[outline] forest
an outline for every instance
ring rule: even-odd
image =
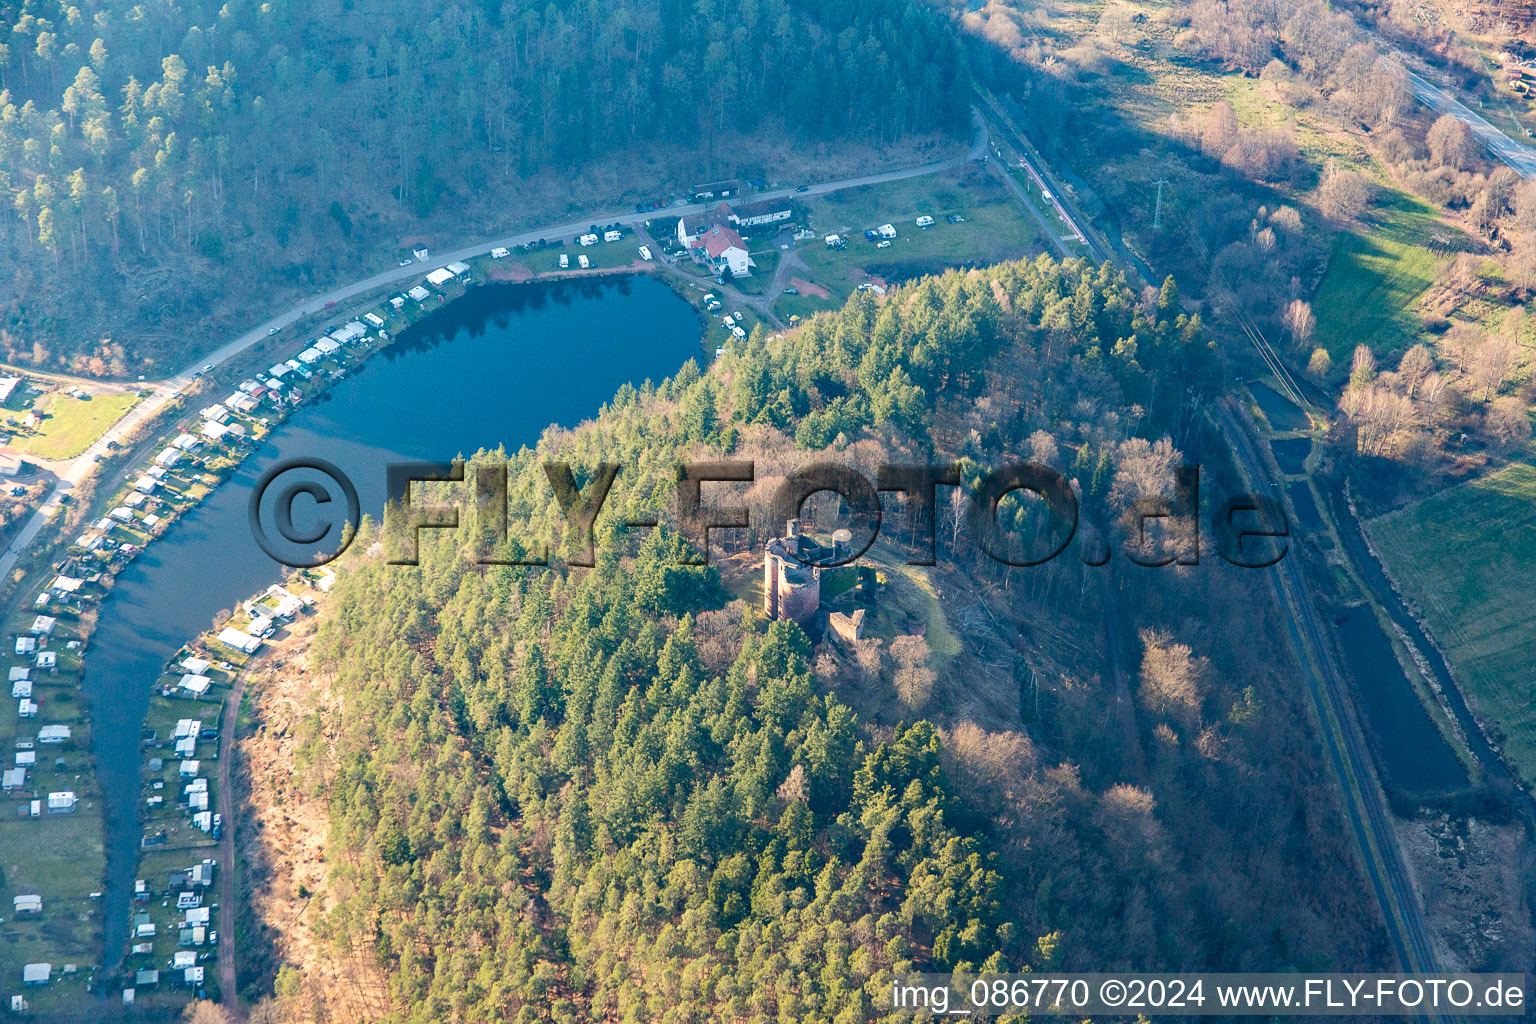
[[[279,291],[335,281],[395,252],[399,239],[505,227],[518,207],[565,214],[574,171],[608,167],[594,202],[613,203],[629,187],[657,192],[745,170],[774,149],[810,142],[883,146],[908,136],[968,132],[969,79],[963,54],[944,20],[913,0],[734,0],[545,4],[520,0],[440,5],[390,2],[132,3],[121,0],[5,0],[0,17],[12,30],[0,44],[0,187],[7,205],[0,247],[11,273],[0,323],[0,358],[95,375],[166,374],[209,346],[204,331],[252,321],[237,301],[261,301],[251,287]],[[637,161],[653,165],[649,181],[620,180],[611,172]],[[539,176],[558,171],[559,189]]]
[[[625,388],[588,424],[550,429],[535,449],[474,457],[509,464],[511,519],[543,531],[508,543],[507,555],[561,537],[540,462],[557,456],[587,477],[601,460],[623,465],[599,523],[598,564],[590,570],[476,565],[478,508],[453,537],[422,541],[420,567],[387,564],[388,534],[349,553],[310,649],[309,683],[329,696],[299,724],[294,779],[329,810],[325,914],[316,931],[327,958],[365,957],[387,982],[388,1020],[760,1020],[850,1022],[877,1018],[894,970],[1361,965],[1383,955],[1309,738],[1279,724],[1303,714],[1270,642],[1227,638],[1220,624],[1262,592],[1240,578],[1125,577],[1111,585],[1137,606],[1100,655],[1044,639],[1042,617],[1069,631],[1098,633],[1107,596],[1076,562],[1024,574],[967,560],[946,542],[945,587],[995,586],[991,612],[1013,626],[940,658],[923,635],[872,638],[847,651],[761,616],[750,579],[766,524],[719,540],[724,552],[748,551],[745,597],[733,569],[682,565],[685,544],[667,523],[674,465],[684,458],[726,454],[784,467],[814,454],[846,461],[928,455],[982,461],[1019,453],[1054,464],[1116,509],[1165,484],[1181,456],[1170,433],[1201,447],[1198,402],[1222,377],[1198,318],[1182,312],[1173,282],[1137,295],[1114,269],[1046,258],[915,281],[874,302],[865,292],[780,341],[757,335],[704,372],[691,364],[665,382]],[[262,928],[271,946],[250,992],[270,992],[253,1020],[318,1020],[341,1010],[320,969],[285,958],[293,935]],[[1109,651],[1135,651],[1136,706],[1115,701]],[[643,511],[660,512],[663,525],[639,535],[616,526]],[[1009,525],[1028,525],[1023,503]]]

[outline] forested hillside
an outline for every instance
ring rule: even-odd
[[[1026,454],[1069,470],[1087,497],[1116,507],[1165,482],[1178,455],[1163,431],[1190,435],[1198,396],[1220,378],[1198,319],[1179,313],[1176,288],[1136,296],[1115,271],[1047,259],[922,280],[875,302],[865,293],[778,342],[756,337],[703,374],[692,364],[661,386],[625,387],[595,420],[512,457],[511,553],[560,536],[540,461],[559,456],[585,477],[600,459],[624,465],[605,509],[594,570],[474,565],[481,529],[473,507],[455,538],[424,541],[420,568],[391,566],[365,542],[352,548],[310,648],[310,687],[328,696],[300,727],[296,771],[254,785],[296,787],[330,806],[323,941],[327,957],[366,957],[387,979],[393,1021],[533,1019],[863,1021],[876,1013],[892,971],[914,968],[1363,966],[1384,954],[1318,774],[1315,746],[1269,642],[1224,631],[1225,607],[1264,608],[1262,580],[1144,576],[1127,586],[1138,611],[1114,627],[1109,650],[1140,635],[1139,712],[1116,702],[1108,662],[1072,659],[1076,643],[1039,643],[1049,620],[1088,637],[1101,629],[1097,588],[1074,557],[1023,574],[981,562],[946,541],[940,577],[958,609],[969,587],[985,586],[999,631],[970,636],[960,656],[941,656],[916,635],[844,650],[759,615],[750,553],[745,572],[678,565],[683,542],[666,526],[638,537],[614,523],[670,504],[676,460],[725,454],[757,459],[760,477],[817,451],[842,461]],[[316,965],[286,958],[285,918],[254,994],[278,978],[265,1020],[353,1019]]]
[[[883,146],[910,133],[967,131],[968,73],[947,23],[913,0],[732,0],[547,4],[532,1],[409,4],[392,0],[144,5],[120,0],[5,0],[0,19],[10,30],[0,42],[0,184],[8,208],[0,249],[14,273],[6,282],[0,356],[91,373],[157,372],[206,344],[196,333],[236,278],[244,301],[258,300],[249,287],[316,284],[392,247],[398,236],[437,227],[463,232],[465,216],[504,224],[514,195],[524,210],[552,197],[517,189],[540,171],[557,170],[565,187],[550,195],[569,203],[571,175],[589,164],[666,160],[645,187],[662,190],[664,173],[737,173],[763,150],[729,151],[749,132],[781,147],[803,140]]]

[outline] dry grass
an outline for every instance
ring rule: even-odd
[[[366,952],[340,955],[318,935],[318,926],[333,901],[326,853],[329,828],[326,781],[334,767],[327,760],[332,746],[328,739],[317,745],[322,755],[305,771],[298,768],[300,745],[317,728],[328,737],[339,710],[325,681],[311,670],[306,647],[316,621],[306,618],[285,647],[272,652],[247,685],[247,711],[252,732],[239,740],[241,807],[236,841],[246,916],[241,922],[242,977],[273,975],[280,964],[300,970],[304,990],[284,1008],[309,1020],[341,1022],[378,1019],[388,1009],[387,980]]]
[[[1478,716],[1491,726],[1504,754],[1527,784],[1536,779],[1536,693],[1532,689],[1531,666],[1536,664],[1536,610],[1530,602],[1530,581],[1536,577],[1536,464],[1524,460],[1489,475],[1442,492],[1371,522],[1369,531],[1386,564],[1405,596],[1415,603],[1456,670],[1462,689]]]

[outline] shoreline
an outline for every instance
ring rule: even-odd
[[[178,409],[175,421],[164,426],[136,460],[112,472],[119,479],[105,499],[91,502],[97,512],[116,506],[118,511],[128,508],[122,502],[139,497],[127,519],[120,518],[109,528],[115,544],[121,538],[128,547],[105,545],[98,549],[84,549],[77,543],[67,545],[68,563],[89,562],[96,571],[79,596],[79,639],[82,656],[96,628],[100,605],[112,591],[118,574],[138,558],[139,554],[232,477],[243,462],[262,447],[262,442],[299,407],[326,393],[336,383],[365,366],[376,353],[386,350],[400,337],[400,333],[481,285],[491,283],[494,278],[476,271],[469,282],[437,293],[438,299],[407,306],[381,330],[374,327],[354,346],[337,349],[334,359],[316,363],[316,371],[304,385],[301,400],[272,407],[264,402],[255,409],[233,411],[223,422],[243,424],[246,428],[239,440],[221,438],[186,461],[199,464],[180,487],[174,484],[155,488],[151,499],[133,486],[134,477],[153,469],[156,460],[150,456],[172,439],[195,436],[192,430],[207,419],[185,407]],[[48,558],[49,572],[36,572],[18,584],[13,615],[29,613],[33,596],[42,591],[57,558]],[[522,278],[521,283],[540,284],[580,277],[609,277],[633,274],[646,268],[627,266],[599,268],[567,275],[533,275]],[[122,963],[128,946],[104,927],[97,927],[101,952],[96,971]],[[119,816],[130,813],[134,823],[144,826],[148,820],[141,807],[108,807],[103,799],[101,819],[104,840],[112,832],[111,818],[126,832],[128,823]],[[332,327],[368,312],[387,308],[386,300],[333,314]],[[132,875],[147,877],[141,864],[159,848],[144,846],[141,835]],[[88,761],[92,786],[97,794],[102,792],[95,752],[91,750]],[[91,659],[84,656],[74,682],[83,691]],[[86,702],[80,713],[87,729],[100,715]],[[233,749],[220,736],[217,758],[225,765]],[[165,671],[152,687],[151,701],[164,696]],[[125,978],[119,974],[109,979],[103,974],[95,985],[121,983]],[[245,675],[245,665],[241,665],[228,680],[232,687]],[[140,757],[137,771],[143,784],[145,764],[150,753]],[[202,388],[197,397],[203,402],[214,396],[210,389]],[[155,508],[149,523],[135,513]],[[119,873],[109,867],[101,881]],[[208,639],[203,635],[190,641],[192,646]],[[186,645],[169,666],[185,655]],[[221,812],[231,803],[220,801]],[[57,547],[51,547],[48,552],[62,554]],[[703,347],[702,331],[696,343]],[[669,289],[675,293],[679,290],[669,282]],[[503,277],[493,283],[510,283]],[[130,897],[129,916],[134,912]],[[161,478],[170,481],[171,472]],[[323,367],[334,367],[327,374]]]

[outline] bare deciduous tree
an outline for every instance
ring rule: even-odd
[[[1351,386],[1359,386],[1368,384],[1375,379],[1377,368],[1377,362],[1373,352],[1366,344],[1358,344],[1352,355],[1350,373]]]
[[[1498,399],[1490,405],[1483,418],[1483,430],[1490,442],[1501,447],[1512,448],[1528,443],[1532,436],[1530,416],[1524,404],[1517,398],[1511,396]]]
[[[1482,401],[1487,402],[1494,391],[1498,390],[1508,379],[1516,364],[1517,349],[1513,340],[1503,333],[1487,336],[1472,355],[1469,375],[1476,385],[1482,389]]]
[[[1048,432],[1044,430],[1037,430],[1030,435],[1028,440],[1030,459],[1035,462],[1047,465],[1054,465],[1058,452],[1058,445],[1055,438]]]
[[[1399,378],[1406,390],[1409,397],[1413,397],[1428,375],[1435,370],[1435,361],[1429,349],[1424,344],[1416,344],[1407,351],[1400,361],[1398,371]]]
[[[930,700],[937,676],[929,666],[930,648],[925,638],[915,635],[903,635],[891,640],[890,650],[895,666],[893,678],[898,697],[909,710],[916,712],[925,707]]]
[[[1293,299],[1287,307],[1283,318],[1285,326],[1297,348],[1301,348],[1309,344],[1315,331],[1316,320],[1309,302],[1299,299]]]
[[[1451,114],[1444,114],[1432,125],[1426,136],[1426,142],[1429,148],[1431,160],[1436,166],[1465,170],[1472,166],[1477,156],[1477,144],[1468,127]]]
[[[1370,187],[1363,176],[1354,171],[1342,168],[1331,160],[1318,191],[1319,203],[1324,214],[1334,221],[1348,221],[1357,218],[1365,211],[1370,199]]]
[[[1459,322],[1452,325],[1445,335],[1440,345],[1441,350],[1450,361],[1458,373],[1465,376],[1468,372],[1474,354],[1482,345],[1482,332],[1475,324]]]
[[[1188,728],[1198,725],[1205,695],[1208,664],[1205,658],[1196,658],[1188,644],[1175,642],[1170,634],[1164,631],[1145,629],[1140,632],[1143,650],[1138,697],[1145,706],[1155,714],[1169,718]]]
[[[233,1024],[233,1019],[228,1010],[213,1002],[206,1000],[198,999],[189,1004],[182,1015],[182,1021],[186,1024]]]
[[[1390,450],[1395,434],[1415,423],[1413,403],[1406,397],[1374,383],[1348,387],[1340,401],[1340,408],[1356,428],[1358,450],[1364,454],[1378,456],[1386,454]]]
[[[1201,149],[1207,155],[1220,160],[1236,144],[1239,133],[1239,126],[1234,109],[1229,102],[1222,100],[1215,104],[1208,113],[1201,139]]]

